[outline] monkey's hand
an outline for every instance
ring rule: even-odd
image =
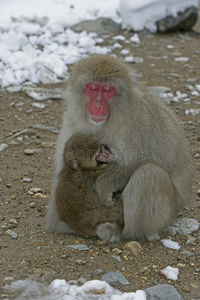
[[[104,196],[105,197],[103,201],[103,198],[99,197],[99,203],[103,206],[109,207],[113,207],[116,203],[117,199],[116,198],[115,193],[111,192]]]
[[[122,192],[125,187],[128,183],[129,177],[127,177],[122,173],[121,175],[122,168],[118,168],[120,167],[116,164],[118,163],[113,163],[108,166],[108,167],[96,180],[94,184],[94,189],[95,189],[98,196],[99,202],[102,206],[111,207],[115,205],[117,201],[117,194]]]

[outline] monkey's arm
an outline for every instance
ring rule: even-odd
[[[131,177],[132,171],[127,169],[126,167],[119,166],[119,164],[117,163],[111,163],[105,170],[96,180],[94,185],[99,199],[100,204],[103,206],[112,206],[115,204],[116,200],[114,195],[118,192],[122,192]]]

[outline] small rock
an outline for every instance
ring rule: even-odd
[[[102,276],[101,280],[104,281],[105,281],[111,285],[120,284],[124,286],[130,285],[130,283],[124,276],[120,271],[115,271],[117,272],[109,272],[107,273],[103,276]]]
[[[23,136],[19,136],[18,138],[17,136],[17,141],[22,142],[23,142]]]
[[[79,265],[85,265],[86,263],[86,261],[78,259],[74,261],[76,262],[75,263]]]
[[[84,244],[79,244],[77,245],[67,245],[66,248],[69,248],[75,250],[83,251],[87,251],[91,248]]]
[[[36,207],[36,203],[35,202],[31,202],[30,204],[30,208],[35,208]]]
[[[7,147],[8,149],[8,145],[4,143],[0,144],[0,152],[4,151]]]
[[[32,181],[32,179],[30,178],[23,178],[22,181],[27,183],[31,183]]]
[[[197,191],[197,195],[200,195],[200,189],[198,190]]]
[[[28,129],[25,129],[21,131],[14,134],[12,137],[18,137],[22,135],[35,135],[35,132]]]
[[[44,198],[42,199],[48,198],[48,196],[41,193],[35,193],[34,196],[34,198]]]
[[[35,275],[36,274],[40,276],[43,276],[44,274],[44,273],[43,269],[38,269],[35,271]]]
[[[186,244],[193,244],[196,240],[196,238],[194,237],[189,237],[186,242]]]
[[[181,253],[186,256],[189,257],[193,256],[195,255],[191,252],[186,250],[183,250]]]
[[[9,222],[11,224],[17,224],[17,223],[16,219],[10,219]]]
[[[120,256],[114,255],[110,255],[110,257],[119,262],[121,262],[122,261]]]
[[[184,292],[189,293],[190,291],[189,287],[188,286],[184,286],[183,289]]]
[[[33,149],[25,149],[24,152],[26,155],[33,155],[35,152],[35,150]]]
[[[94,279],[95,278],[103,274],[104,273],[103,270],[99,269],[97,269],[95,270],[91,273],[91,275]]]
[[[55,142],[42,142],[41,145],[42,147],[47,148],[51,148],[55,146]]]
[[[87,280],[83,277],[79,277],[81,278],[77,279],[77,282],[80,284],[84,284]]]
[[[35,129],[46,130],[56,134],[60,132],[59,131],[56,127],[50,126],[46,126],[39,124],[37,125],[30,126]]]
[[[10,236],[10,237],[14,239],[18,238],[18,234],[16,232],[9,230],[8,229],[5,233]]]
[[[127,250],[132,254],[136,256],[138,256],[138,254],[140,254],[142,250],[142,248],[139,242],[133,241],[128,243],[124,246],[125,251],[126,250]]]
[[[113,248],[112,251],[113,253],[118,254],[122,254],[124,252],[122,250],[117,248]]]
[[[6,277],[4,280],[5,283],[9,283],[14,280],[14,277]]]
[[[147,299],[150,300],[158,299],[163,300],[183,300],[183,299],[179,293],[176,290],[173,286],[166,284],[161,284],[163,285],[159,285],[155,286],[145,289],[145,293],[147,294]]]
[[[102,17],[95,20],[91,20],[83,21],[79,23],[72,26],[71,29],[78,32],[82,32],[84,30],[88,32],[103,33],[107,33],[116,32],[120,31],[121,27],[121,25],[117,23],[115,23],[112,19],[108,18],[104,18]]]
[[[34,187],[29,190],[29,191],[33,193],[38,193],[42,192],[42,189],[40,188]]]

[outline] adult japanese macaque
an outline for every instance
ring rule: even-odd
[[[66,95],[67,108],[64,116],[63,125],[58,139],[55,166],[55,174],[48,208],[46,230],[63,233],[74,232],[67,223],[61,220],[56,201],[56,191],[60,174],[64,165],[63,153],[66,142],[73,135],[77,133],[84,134],[91,134],[102,143],[106,144],[111,151],[117,158],[118,164],[112,164],[95,180],[96,189],[101,205],[110,206],[113,200],[113,191],[122,190],[125,185],[122,195],[124,210],[124,228],[120,239],[143,239],[160,232],[175,218],[178,211],[189,199],[191,187],[192,169],[192,161],[188,147],[178,120],[160,98],[138,83],[132,71],[120,60],[108,55],[93,55],[81,60],[75,65],[67,86]],[[112,231],[106,222],[98,226],[97,232],[101,239],[112,240]]]
[[[103,226],[109,227],[112,232],[112,239],[115,241],[120,240],[122,230],[124,225],[123,218],[123,203],[120,194],[113,196],[112,207],[107,207],[100,205],[94,184],[95,180],[105,171],[105,169],[116,163],[113,159],[112,154],[104,145],[100,145],[99,142],[90,135],[85,135],[75,134],[67,141],[64,152],[64,166],[60,174],[56,194],[56,200],[59,213],[61,220],[67,223],[77,234],[85,237],[96,236],[97,226],[102,223],[112,222]]]

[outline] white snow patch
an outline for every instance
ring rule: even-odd
[[[167,266],[165,269],[161,270],[161,273],[165,275],[167,279],[174,280],[175,282],[178,278],[179,273],[179,269],[178,268],[174,268],[170,266]]]
[[[200,109],[188,109],[190,110],[185,110],[185,114],[187,115],[191,115],[195,116],[199,114],[200,114]]]
[[[169,49],[173,49],[175,47],[172,45],[167,45],[168,50]]]
[[[165,247],[167,247],[175,250],[179,250],[181,248],[178,243],[173,241],[170,239],[162,239],[161,241]]]
[[[124,50],[121,50],[121,54],[124,55],[126,55],[130,53],[130,50],[126,49],[122,49]]]
[[[115,40],[119,40],[124,41],[126,38],[122,35],[116,35],[118,36],[114,36],[113,39]]]
[[[199,92],[195,91],[192,91],[191,94],[193,96],[199,96],[200,95]]]
[[[19,280],[6,285],[4,288],[11,291],[22,291],[22,294],[16,300],[34,299],[32,297],[36,300],[53,300],[57,299],[62,300],[86,300],[90,299],[109,300],[146,300],[146,295],[144,291],[140,290],[135,292],[125,293],[115,289],[106,282],[105,281],[95,280],[89,281],[81,286],[71,285],[64,280],[56,279],[48,286],[44,283],[42,284],[30,279],[24,280]],[[99,290],[99,295],[97,294]]]
[[[185,62],[189,61],[189,58],[187,57],[178,57],[174,59],[176,62]]]
[[[137,33],[136,33],[130,38],[130,42],[131,41],[135,43],[140,43],[140,39]]]
[[[48,106],[46,104],[40,103],[34,103],[33,102],[32,107],[40,109],[44,109]]]

